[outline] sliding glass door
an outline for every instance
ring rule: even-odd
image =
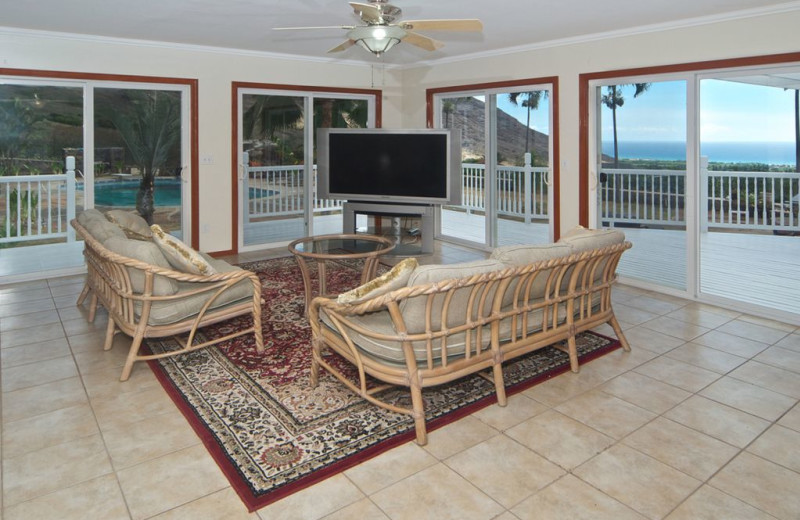
[[[800,224],[798,220],[800,197],[798,153],[800,69],[778,70],[754,70],[704,76],[700,81],[700,184],[707,204],[700,219],[699,262],[699,289],[701,294],[769,307],[792,313],[800,313]]]
[[[240,157],[238,194],[240,250],[254,250],[281,244],[312,234],[342,233],[342,201],[318,199],[316,195],[316,167],[315,148],[316,130],[320,128],[362,128],[374,125],[374,98],[370,96],[249,88],[239,88],[238,93],[239,142],[237,146]]]
[[[546,242],[553,239],[553,193],[554,165],[552,85],[546,83],[527,85],[464,90],[435,94],[435,125],[451,129],[461,141],[462,154],[461,175],[462,203],[458,206],[442,206],[440,215],[438,237],[455,241],[492,247],[499,245]]]
[[[113,209],[134,210],[151,224],[158,224],[166,231],[180,238],[186,228],[184,206],[189,203],[188,190],[189,177],[188,160],[183,133],[182,108],[182,91],[119,85],[112,88],[94,87],[94,161],[91,173],[93,178],[94,207],[104,212]]]
[[[684,291],[687,287],[687,80],[616,83],[595,87],[598,115],[597,129],[596,204],[598,225],[622,229],[634,247],[623,256],[618,270],[625,277]]]
[[[764,67],[694,72],[646,77],[602,79],[590,86],[590,105],[595,108],[590,117],[594,161],[589,180],[592,197],[591,225],[622,228],[634,246],[620,262],[620,272],[626,282],[672,291],[709,302],[725,304],[751,312],[796,321],[800,310],[800,176],[797,169],[800,152],[800,66]]]
[[[461,92],[458,95],[438,98],[440,127],[450,129],[453,134],[461,140],[461,180],[462,202],[459,206],[451,205],[442,206],[440,216],[440,234],[461,241],[483,244],[487,242],[485,201],[487,196],[486,171],[486,97],[482,95],[470,95]]]
[[[83,267],[82,244],[77,241],[69,220],[86,208],[132,210],[190,242],[190,134],[189,85],[158,84],[88,80],[50,80],[16,77],[0,78],[0,275],[12,280],[54,275],[79,270]]]

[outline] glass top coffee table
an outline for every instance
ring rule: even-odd
[[[305,308],[307,312],[312,296],[312,282],[307,261],[313,261],[317,263],[318,275],[319,295],[328,296],[326,285],[326,260],[355,259],[365,259],[360,284],[364,284],[375,276],[380,257],[395,248],[395,243],[388,238],[377,236],[361,234],[333,234],[305,237],[294,241],[289,244],[288,249],[296,258],[302,274],[305,292]]]

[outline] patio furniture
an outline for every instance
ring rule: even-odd
[[[395,246],[393,241],[384,237],[362,234],[333,234],[305,237],[294,241],[289,244],[288,249],[296,258],[302,274],[305,292],[305,309],[307,310],[312,297],[312,282],[307,260],[316,262],[319,295],[327,295],[327,281],[326,262],[332,260],[358,260],[363,259],[364,263],[360,284],[363,284],[374,278],[377,269],[379,257],[391,251]]]
[[[324,368],[364,399],[387,409],[412,416],[415,423],[417,443],[424,445],[427,440],[422,388],[441,384],[484,370],[493,382],[499,404],[505,407],[506,399],[502,368],[505,361],[553,344],[568,353],[572,372],[580,371],[575,338],[578,333],[609,323],[625,351],[630,349],[611,306],[611,287],[616,279],[616,267],[623,252],[632,246],[619,230],[577,230],[568,233],[559,243],[539,246],[507,246],[496,249],[489,260],[451,265],[429,265],[417,267],[399,264],[385,276],[387,284],[354,289],[355,297],[346,293],[335,299],[320,297],[314,298],[308,312],[313,336],[312,385],[317,385],[320,368]],[[394,385],[409,387],[412,405],[408,407],[380,400],[380,392]],[[352,380],[322,353],[327,348],[339,354],[356,368],[357,380]],[[566,340],[566,347],[554,344]],[[369,377],[384,383],[377,385]]]
[[[120,378],[121,382],[129,379],[134,362],[177,355],[203,348],[236,337],[252,333],[255,338],[257,352],[264,351],[261,324],[261,284],[256,274],[196,252],[210,268],[210,274],[195,274],[177,269],[170,264],[154,241],[127,238],[119,226],[109,221],[98,210],[87,210],[70,222],[79,236],[85,241],[84,252],[87,268],[86,284],[76,303],[80,306],[91,293],[89,321],[93,321],[98,303],[107,309],[109,317],[103,350],[110,350],[116,332],[122,332],[133,339]],[[212,340],[197,340],[198,329],[208,325],[246,314],[252,315],[253,325]],[[159,338],[173,336],[182,348],[159,354],[140,354],[141,342],[147,338]],[[177,336],[187,334],[185,340]]]

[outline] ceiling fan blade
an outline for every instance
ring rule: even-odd
[[[402,40],[402,41],[429,51],[434,51],[444,46],[443,42],[412,32],[407,32],[406,36]]]
[[[382,13],[380,8],[375,5],[353,2],[348,2],[354,11],[364,22],[377,24],[382,22]]]
[[[340,52],[345,50],[355,44],[355,40],[348,39],[343,42],[337,46],[330,49],[326,52],[331,53]]]
[[[398,25],[404,29],[409,30],[441,30],[452,31],[479,32],[483,30],[483,25],[481,21],[477,19],[443,19],[441,20],[411,20],[400,22]]]
[[[356,26],[300,26],[298,27],[276,27],[271,30],[283,31],[290,30],[308,30],[331,29],[338,29],[351,30]]]

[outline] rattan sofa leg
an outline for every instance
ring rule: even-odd
[[[131,346],[119,381],[127,381],[129,378],[134,364],[137,360],[140,347],[144,337],[138,333],[134,338],[133,336]]]
[[[423,446],[427,444],[427,433],[425,416],[424,403],[422,395],[422,390],[419,381],[413,381],[410,387],[413,411],[412,416],[414,418],[416,435],[416,441],[418,445]]]
[[[94,321],[98,304],[98,298],[96,293],[92,291],[92,295],[90,301],[89,314],[88,318],[88,322],[92,323]]]
[[[578,358],[576,340],[574,334],[568,338],[568,353],[570,361],[570,368],[573,373],[579,373],[580,369]]]
[[[493,367],[493,378],[498,404],[499,406],[504,407],[507,405],[507,398],[502,369],[502,364],[496,363]]]
[[[113,340],[114,336],[116,332],[116,324],[113,319],[109,316],[103,350],[106,351],[110,350],[112,348]]]
[[[614,331],[624,351],[629,352],[632,350],[623,332],[619,323],[614,314],[612,314],[609,320],[609,323]]]
[[[81,306],[85,300],[85,299],[88,295],[90,290],[88,283],[85,283],[85,284],[77,300],[76,304],[77,306]]]

